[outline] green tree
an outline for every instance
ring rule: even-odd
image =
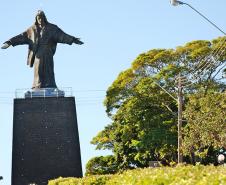
[[[98,175],[113,174],[117,172],[117,164],[114,156],[110,155],[106,156],[103,156],[95,157],[89,160],[87,164],[86,165],[86,174],[84,175]]]
[[[184,140],[183,145],[184,153],[190,155],[193,153],[201,159],[205,163],[212,162],[216,159],[209,156],[214,150],[218,150],[222,147],[226,147],[226,93],[218,93],[212,92],[205,94],[201,93],[190,96],[185,112],[185,118],[187,119],[187,123],[184,129]]]
[[[108,89],[104,103],[106,107],[106,112],[113,122],[104,128],[91,142],[98,149],[107,149],[112,151],[118,165],[118,170],[140,167],[147,167],[150,160],[159,160],[165,163],[176,160],[177,144],[177,103],[175,99],[177,93],[176,76],[180,73],[190,82],[189,86],[184,87],[184,92],[189,93],[207,92],[209,89],[220,91],[226,87],[222,82],[217,80],[218,76],[223,73],[222,66],[226,58],[226,52],[216,54],[216,50],[222,47],[222,43],[225,43],[225,37],[209,41],[195,41],[188,43],[184,46],[177,47],[176,49],[154,49],[140,55],[134,60],[130,68],[120,73],[118,77]],[[209,58],[217,62],[211,63]]]

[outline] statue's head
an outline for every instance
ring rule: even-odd
[[[38,11],[35,18],[35,24],[37,25],[42,23],[47,24],[48,22],[44,12],[45,11],[39,10]]]

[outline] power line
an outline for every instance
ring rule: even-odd
[[[201,62],[195,67],[196,68],[187,72],[191,74],[188,74],[183,77],[184,78],[183,82],[186,79],[187,82],[183,83],[183,86],[188,86],[192,85],[194,80],[198,80],[199,77],[206,71],[213,67],[214,67],[215,70],[220,65],[219,58],[223,55],[226,50],[226,45],[225,47],[226,39],[225,37],[222,37],[219,43],[218,42],[219,47],[218,47],[214,50],[207,56],[200,59]],[[192,76],[190,80],[189,80],[185,78],[189,78],[189,75],[193,75]]]
[[[86,90],[75,90],[72,92],[79,94],[86,94],[85,96],[75,96],[76,105],[80,106],[82,105],[86,106],[87,105],[103,105],[103,101],[104,101],[105,97],[104,95],[100,96],[98,96],[99,93],[106,92],[106,90],[98,89],[88,89]],[[13,105],[13,100],[15,97],[15,92],[11,91],[0,91],[0,106],[3,105]],[[87,93],[89,93],[88,97],[87,95]]]
[[[106,90],[94,89],[90,89],[86,90],[73,90],[73,92],[106,92]],[[0,91],[0,94],[15,94],[15,91]],[[28,88],[23,88],[26,89],[30,89]]]
[[[226,42],[226,38],[224,37],[222,37],[220,42],[222,46],[220,46],[216,49],[212,51],[211,52],[208,56],[206,56],[199,60],[204,62],[199,63],[196,68],[197,69],[195,69],[191,71],[188,72],[190,73],[194,73],[207,64],[211,62],[209,59],[210,59],[210,56],[213,57],[217,56],[219,52],[225,45],[224,45]],[[223,40],[223,43],[221,43],[222,42]],[[206,61],[207,59],[207,63]]]

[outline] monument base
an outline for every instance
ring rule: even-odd
[[[74,97],[52,97],[50,98],[38,98],[14,99],[14,109],[13,132],[12,170],[12,185],[26,185],[31,184],[46,185],[48,184],[48,180],[60,177],[82,177],[82,171],[79,139],[76,114],[75,102]]]

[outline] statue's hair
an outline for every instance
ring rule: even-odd
[[[40,10],[39,9],[35,17],[35,24],[37,25],[38,24],[37,20],[37,16],[41,16],[44,20],[44,21],[47,25],[48,22],[45,14],[44,11]]]

